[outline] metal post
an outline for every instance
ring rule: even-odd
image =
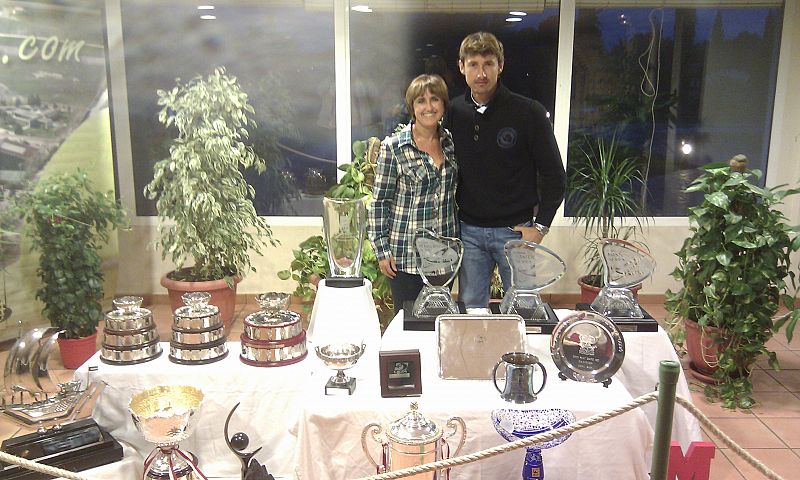
[[[668,465],[676,391],[676,387],[680,372],[680,364],[675,361],[660,361],[659,374],[657,415],[656,421],[650,479],[651,480],[666,480]]]

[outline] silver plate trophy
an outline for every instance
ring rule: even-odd
[[[442,236],[426,229],[419,229],[414,235],[414,247],[417,253],[416,257],[418,271],[423,280],[424,286],[414,302],[412,313],[414,317],[435,317],[441,314],[458,314],[459,310],[449,290],[449,285],[453,282],[461,264],[464,248],[460,239]]]
[[[591,311],[583,311],[574,313],[559,321],[552,334],[550,348],[553,361],[560,372],[559,377],[565,380],[570,379],[582,382],[601,383],[607,387],[611,382],[611,378],[621,366],[625,355],[625,345],[624,338],[616,324],[608,318]]]
[[[510,442],[547,432],[566,426],[576,420],[575,416],[570,410],[560,409],[522,410],[518,409],[498,409],[491,412],[491,420],[497,432],[505,439]],[[559,445],[569,438],[570,433],[546,442],[538,443],[531,447],[527,447],[525,461],[522,471],[522,480],[544,480],[544,467],[541,453],[541,449],[552,448]]]
[[[361,267],[363,245],[365,240],[367,219],[366,206],[367,196],[359,199],[343,199],[324,197],[323,202],[323,221],[325,240],[327,245],[330,274],[325,280],[327,287],[352,287],[364,285]]]
[[[537,320],[541,321],[554,320],[549,317],[547,309],[538,292],[562,278],[566,270],[565,262],[555,253],[547,248],[536,243],[520,240],[511,240],[504,245],[504,253],[511,268],[511,287],[504,296],[500,306],[500,312],[507,314],[518,314],[526,320]]]
[[[599,249],[601,258],[604,268],[604,286],[591,305],[591,309],[605,316],[627,318],[645,318],[645,316],[629,288],[641,283],[653,273],[656,265],[653,257],[646,251],[627,241],[618,239],[601,239]]]

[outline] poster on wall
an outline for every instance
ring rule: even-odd
[[[106,80],[103,2],[95,0],[15,1],[0,0],[0,308],[0,340],[12,338],[33,325],[45,323],[41,314],[42,305],[34,298],[39,284],[36,272],[38,257],[32,252],[21,221],[11,208],[11,198],[52,174],[82,170],[89,174],[94,190],[111,191],[114,185]],[[113,258],[114,245],[104,254],[104,258]]]

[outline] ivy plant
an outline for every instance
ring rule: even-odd
[[[153,180],[143,189],[148,199],[155,199],[160,220],[158,244],[162,252],[162,259],[169,257],[177,267],[170,278],[192,281],[225,279],[231,284],[234,277],[256,270],[250,263],[249,251],[262,255],[262,240],[267,239],[273,247],[277,242],[264,218],[258,216],[252,202],[255,192],[242,175],[242,169],[254,168],[260,173],[266,169],[265,163],[246,142],[249,136],[248,129],[257,126],[252,118],[254,110],[235,78],[227,75],[222,66],[205,78],[199,76],[185,83],[177,78],[175,87],[168,91],[158,90],[159,120],[165,127],[178,130],[170,148],[170,156],[155,163]]]
[[[329,273],[329,266],[327,256],[327,246],[322,236],[316,235],[301,242],[298,249],[293,251],[293,259],[288,270],[278,271],[278,277],[284,280],[295,280],[298,284],[293,294],[306,301],[312,300],[316,292],[315,288],[318,281]],[[353,145],[353,162],[339,166],[340,170],[345,172],[338,184],[330,188],[326,195],[335,198],[359,198],[366,196],[371,199],[372,195],[376,161],[380,146],[380,139],[373,137],[367,140],[356,141]],[[388,320],[393,312],[393,306],[390,287],[387,279],[379,270],[378,263],[370,242],[364,241],[361,272],[372,282],[372,293],[380,312],[382,321]]]
[[[703,167],[701,175],[687,188],[686,192],[702,192],[704,196],[700,204],[689,209],[690,235],[677,253],[679,266],[671,273],[683,286],[676,292],[666,291],[666,308],[672,315],[672,329],[681,332],[685,321],[695,321],[702,327],[718,327],[721,333],[709,333],[718,347],[717,368],[713,376],[717,383],[706,388],[705,393],[711,399],[719,399],[726,408],[750,408],[753,404],[751,374],[753,365],[759,356],[766,355],[770,366],[775,369],[779,367],[776,354],[766,348],[766,343],[782,326],[790,342],[800,314],[795,298],[797,291],[789,254],[799,249],[798,227],[787,225],[785,216],[777,208],[787,196],[796,194],[799,190],[784,187],[762,188],[755,183],[761,176],[760,170],[747,170],[744,156],[736,156],[729,164],[717,163]],[[776,317],[781,304],[788,312]]]
[[[85,173],[79,172],[72,174],[63,174],[40,180],[33,189],[16,197],[15,206],[24,218],[32,249],[40,254],[37,274],[42,282],[35,297],[44,303],[42,314],[53,326],[63,330],[62,338],[77,338],[89,336],[95,332],[103,314],[100,302],[103,297],[103,276],[99,252],[100,246],[108,241],[110,232],[115,228],[126,225],[125,211],[115,199],[113,192],[98,192],[93,190]]]

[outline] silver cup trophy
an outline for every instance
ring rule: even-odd
[[[424,284],[414,303],[412,312],[414,317],[435,317],[441,314],[455,314],[460,313],[458,307],[453,299],[448,286],[453,282],[461,264],[464,249],[460,239],[442,236],[426,229],[419,229],[414,235],[414,246],[416,251],[417,267]]]
[[[515,409],[499,409],[491,411],[491,420],[497,432],[509,442],[543,433],[563,427],[575,421],[576,417],[570,410],[561,409],[521,410]],[[541,450],[558,446],[571,436],[568,434],[546,442],[538,443],[531,447],[527,447],[525,460],[522,471],[522,480],[544,480],[544,468]]]
[[[129,412],[137,429],[148,442],[153,443],[157,446],[145,460],[143,478],[190,480],[195,478],[194,473],[200,474],[201,478],[205,478],[197,467],[197,460],[192,454],[188,454],[180,450],[178,444],[190,436],[196,423],[204,396],[199,389],[189,386],[157,386],[134,395],[129,404]]]
[[[591,309],[605,316],[615,318],[644,318],[644,314],[629,288],[641,283],[653,273],[656,265],[653,257],[646,251],[627,241],[618,239],[601,239],[599,249],[604,269],[604,286],[591,305]]]
[[[367,219],[366,206],[367,197],[356,199],[333,198],[325,197],[323,201],[323,221],[325,240],[327,245],[330,274],[325,280],[326,286],[343,288],[360,286],[364,285],[361,268],[363,245],[365,240]]]
[[[500,305],[500,312],[507,314],[517,314],[528,320],[557,320],[549,318],[549,310],[541,298],[538,292],[562,278],[566,270],[565,262],[555,253],[544,246],[531,242],[520,240],[511,240],[504,245],[504,253],[511,268],[511,288],[506,292]]]
[[[365,344],[363,341],[349,340],[343,340],[340,342],[314,346],[317,355],[327,367],[337,370],[336,375],[330,377],[325,386],[325,394],[330,395],[345,394],[352,395],[356,387],[356,379],[347,376],[344,371],[354,366],[363,354],[365,349]]]

